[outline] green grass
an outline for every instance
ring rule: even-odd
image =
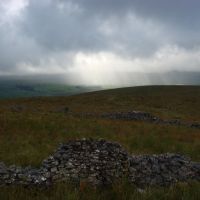
[[[119,142],[130,152],[136,154],[142,154],[163,153],[170,152],[181,153],[191,157],[194,161],[200,161],[200,130],[182,127],[178,127],[163,125],[155,125],[142,122],[106,120],[100,119],[83,119],[74,117],[61,113],[51,112],[66,106],[73,112],[95,112],[99,113],[115,111],[143,110],[167,119],[176,118],[188,121],[200,121],[200,87],[182,86],[159,86],[157,87],[144,87],[128,88],[90,93],[67,97],[48,97],[0,100],[0,160],[8,164],[16,164],[24,166],[28,165],[39,166],[44,158],[53,152],[60,142],[65,142],[71,139],[86,137],[101,138]],[[81,191],[75,187],[73,187],[63,184],[57,184],[50,189],[41,191],[34,188],[30,190],[19,187],[10,187],[0,188],[0,199],[102,199],[200,199],[200,183],[192,183],[188,185],[182,184],[177,185],[170,188],[149,188],[146,192],[141,194],[132,186],[123,183],[118,184],[107,190],[99,191],[88,189]],[[27,108],[18,113],[12,112],[11,107],[14,105],[22,105]]]

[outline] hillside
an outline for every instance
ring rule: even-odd
[[[71,139],[84,138],[82,137],[102,138],[118,142],[124,146],[129,152],[134,154],[173,153],[180,153],[190,157],[195,161],[200,161],[200,130],[192,128],[148,123],[148,122],[125,120],[115,120],[99,118],[86,117],[72,114],[93,113],[98,114],[114,112],[143,111],[148,112],[164,119],[177,119],[190,122],[200,122],[200,86],[149,86],[147,87],[141,87],[125,88],[101,91],[81,94],[72,96],[54,97],[46,97],[24,98],[4,100],[0,100],[0,160],[8,164],[14,164],[25,166],[30,165],[39,166],[42,160],[51,154],[60,142],[65,142]],[[167,191],[169,198],[175,199],[176,195],[185,195],[183,199],[199,199],[195,197],[200,197],[199,188],[199,184],[193,184],[190,186],[184,185],[166,189],[153,189],[146,193],[147,197],[136,192],[131,192],[131,189],[127,189],[127,195],[136,195],[138,199],[157,199],[160,194],[163,200]],[[27,198],[28,195],[34,195],[35,191],[30,194],[23,189],[15,188],[11,189],[7,188],[0,188],[0,198],[3,199],[13,193],[17,194],[19,198]],[[58,185],[52,190],[55,194],[60,195],[60,199],[65,199],[61,194],[71,193],[69,195],[81,195],[72,189],[67,189],[62,185]],[[106,195],[117,195],[118,199],[122,193],[123,185],[120,191],[119,188],[103,194],[99,199],[106,198]],[[46,200],[48,197],[48,192],[41,193],[37,190],[38,199],[43,196]],[[90,199],[96,199],[96,191]],[[54,199],[52,195],[50,199]]]
[[[62,96],[60,95],[67,96],[97,90],[101,89],[100,87],[84,86],[75,86],[69,85],[62,83],[52,83],[51,80],[43,82],[41,81],[34,81],[22,80],[4,79],[0,80],[0,99],[5,98],[29,97],[48,96]]]

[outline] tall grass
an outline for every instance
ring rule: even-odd
[[[140,110],[148,111],[159,116],[167,118],[178,118],[189,121],[192,120],[200,121],[200,87],[140,87],[114,90],[91,93],[68,97],[42,98],[23,99],[1,100],[0,103],[0,161],[4,161],[7,164],[15,164],[24,166],[28,165],[39,166],[44,159],[55,150],[59,143],[66,142],[71,139],[86,137],[100,138],[120,142],[130,153],[137,154],[147,154],[172,152],[185,154],[195,160],[200,162],[200,131],[197,129],[164,125],[155,125],[141,122],[94,119],[83,119],[60,113],[54,111],[67,106],[73,112],[104,112],[117,111]],[[179,184],[170,188],[148,188],[141,194],[135,187],[125,184],[118,184],[106,190],[96,190],[89,188],[82,191],[75,187],[68,184],[56,184],[51,188],[44,190],[39,190],[35,188],[30,189],[26,189],[22,187],[8,187],[0,188],[0,200],[9,199],[44,199],[100,199],[176,199],[200,199],[200,183],[183,184]],[[18,113],[14,112],[9,108],[14,105],[25,105],[26,109]]]
[[[200,189],[199,191],[200,184],[193,182],[188,185],[183,183],[182,184],[178,184],[168,188],[153,188],[139,189],[126,183],[116,184],[110,188],[98,189],[93,188],[89,186],[84,188],[84,190],[79,190],[81,189],[72,185],[61,183],[55,185],[50,188],[45,189],[43,188],[31,188],[27,189],[20,186],[9,186],[0,188],[0,199],[3,200],[42,200],[87,200],[146,200],[196,200],[200,199]]]

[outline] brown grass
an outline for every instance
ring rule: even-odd
[[[63,113],[51,112],[67,106],[73,112],[95,112],[100,113],[114,111],[122,111],[139,110],[146,111],[166,119],[176,118],[187,121],[200,121],[200,87],[166,86],[160,87],[142,87],[118,89],[78,95],[69,97],[51,97],[4,100],[0,100],[0,160],[4,161],[8,164],[16,164],[25,166],[30,164],[36,166],[40,165],[41,161],[54,151],[54,150],[60,142],[65,142],[70,139],[86,137],[103,138],[119,142],[130,152],[136,154],[146,154],[172,152],[181,153],[189,156],[194,160],[200,161],[200,130],[196,129],[163,125],[155,125],[143,122],[95,119],[83,119],[70,116]],[[158,199],[190,199],[188,194],[191,194],[193,199],[200,195],[196,190],[200,191],[199,184],[191,186],[175,187],[172,189],[150,189],[148,195],[141,195],[134,189],[131,196],[131,188],[127,188],[126,195],[127,199]],[[73,189],[68,189],[64,186],[55,186],[55,195],[48,197],[48,192],[36,192],[39,197],[35,199],[65,199],[66,192],[72,196],[67,199],[80,199],[80,192]],[[5,199],[32,199],[34,192],[30,193],[21,188],[5,188],[0,190],[0,194],[3,192]],[[114,188],[110,191],[108,193],[104,191],[102,196],[98,195],[98,192],[89,193],[85,192],[85,185],[83,185],[85,198],[92,199],[92,195],[98,199],[119,199],[120,195],[123,196],[118,187]],[[24,110],[17,112],[13,112],[10,108],[14,105],[20,105],[24,106]],[[184,198],[177,198],[178,194]],[[112,193],[112,198],[107,194]],[[167,193],[169,198],[165,197]]]

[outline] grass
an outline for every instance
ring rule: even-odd
[[[7,200],[17,199],[36,200],[52,200],[56,199],[61,200],[106,200],[163,200],[198,200],[200,197],[199,189],[200,183],[193,183],[187,184],[181,183],[168,188],[147,188],[143,190],[139,190],[133,186],[131,186],[126,183],[122,183],[114,185],[110,188],[104,189],[95,189],[88,186],[83,191],[74,186],[60,183],[55,185],[53,188],[45,189],[32,188],[28,189],[19,186],[14,188],[13,186],[1,188],[0,199]]]
[[[194,161],[200,161],[200,130],[183,127],[178,127],[163,125],[155,125],[142,122],[106,120],[100,119],[83,119],[74,117],[61,113],[51,112],[66,106],[73,112],[96,112],[100,113],[114,111],[119,111],[142,110],[167,119],[176,118],[187,121],[200,121],[200,87],[184,86],[158,86],[156,87],[144,87],[128,88],[96,92],[67,97],[29,98],[4,100],[0,100],[0,160],[8,164],[15,164],[24,166],[28,165],[39,166],[44,158],[53,152],[60,142],[65,142],[71,139],[86,137],[103,138],[121,143],[129,152],[136,154],[144,154],[174,152],[184,154],[191,157]],[[114,186],[107,190],[99,191],[87,189],[84,191],[80,191],[75,187],[63,184],[56,184],[52,189],[41,191],[34,188],[29,190],[19,187],[8,187],[0,188],[0,199],[102,199],[200,199],[200,183],[192,183],[188,185],[183,184],[179,184],[170,188],[150,188],[144,193],[139,193],[134,187],[123,183]],[[26,109],[19,112],[12,112],[11,107],[14,105],[23,105]]]

